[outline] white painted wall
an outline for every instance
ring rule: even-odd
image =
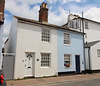
[[[36,77],[49,76],[55,75],[57,72],[57,30],[55,30],[49,27],[42,26],[43,30],[44,28],[46,29],[50,29],[51,37],[50,35],[51,40],[50,38],[50,43],[48,43],[41,41],[41,34],[42,30],[40,26],[38,25],[39,26],[31,25],[22,23],[18,23],[17,36],[17,43],[16,47],[17,46],[16,50],[15,63],[15,68],[14,77],[15,79],[20,78],[26,77],[25,76],[25,61],[26,55],[25,57],[25,52],[31,52],[35,54],[35,68],[33,68],[33,71],[36,71],[32,74]],[[41,68],[41,53],[51,53],[51,66],[48,68]],[[39,59],[39,61],[36,60]]]
[[[2,60],[2,53],[3,41],[3,33],[4,25],[0,25],[0,68],[1,70]]]
[[[87,33],[87,38],[86,36],[85,41],[90,42],[100,40],[100,24],[89,21],[88,20],[88,25],[89,29],[85,29],[85,33]]]
[[[90,70],[91,67],[88,66],[92,63],[89,64],[89,56],[91,55],[90,52],[91,52],[89,48],[85,48],[85,54],[86,66],[86,70]],[[90,60],[90,62],[91,62],[91,61]]]
[[[100,42],[91,47],[91,64],[92,62],[91,66],[91,70],[100,70],[100,57],[97,56],[97,49],[100,49]]]
[[[9,37],[8,36],[9,39],[7,43],[6,43],[4,47],[5,49],[5,53],[15,53],[16,51],[16,43],[17,39],[16,41],[17,37],[17,20],[14,16],[13,18],[10,30]]]

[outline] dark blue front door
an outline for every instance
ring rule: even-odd
[[[80,55],[75,55],[76,63],[76,73],[80,73]]]

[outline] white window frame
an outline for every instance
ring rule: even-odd
[[[63,34],[63,44],[66,45],[71,45],[71,35],[68,33],[64,32]],[[65,36],[64,34],[69,35],[69,39],[69,43],[65,43]],[[68,40],[68,39],[66,40],[67,42]]]
[[[88,26],[88,21],[85,21],[85,29],[89,29]]]
[[[43,41],[43,42],[50,42],[50,30],[47,29],[42,29],[41,41]],[[48,31],[48,32],[45,32],[45,31]],[[46,33],[46,34],[43,34]],[[44,32],[43,32],[44,31]]]
[[[64,66],[66,69],[67,67],[71,67],[71,54],[64,54]],[[68,57],[65,57],[65,56],[69,56],[69,60],[66,60],[66,61],[69,61],[69,66],[65,65],[65,58],[67,58],[68,59]]]
[[[74,21],[72,19],[70,22],[70,28],[74,28]]]
[[[97,57],[100,57],[100,49],[97,49]]]
[[[79,19],[76,19],[76,28],[79,28]]]
[[[41,68],[49,68],[51,65],[51,54],[49,53],[41,53]],[[46,58],[46,54],[49,55],[49,59]],[[43,66],[43,61],[45,62],[45,64],[44,62],[45,66]],[[43,58],[42,55],[45,55]],[[44,59],[45,60],[43,60],[43,59]]]

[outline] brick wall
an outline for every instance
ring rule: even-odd
[[[0,22],[2,22],[2,18],[4,21],[4,10],[5,4],[5,0],[0,0]]]

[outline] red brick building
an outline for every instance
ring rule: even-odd
[[[0,24],[4,23],[4,10],[5,4],[5,0],[0,0]]]

